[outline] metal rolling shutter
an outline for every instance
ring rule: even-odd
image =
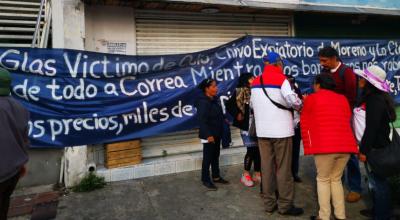
[[[215,47],[224,44],[247,34],[251,35],[266,36],[292,36],[292,17],[283,15],[259,15],[237,14],[218,14],[184,13],[152,11],[145,11],[137,10],[135,13],[136,37],[137,55],[149,55],[172,54],[195,52]],[[197,130],[190,130],[186,131],[174,133],[143,139],[142,146],[144,158],[186,153],[200,151],[202,147],[197,136]],[[234,146],[240,146],[242,143],[238,129],[232,128],[232,138]]]
[[[251,35],[268,36],[288,36],[292,35],[291,16],[267,16],[234,14],[219,14],[211,15],[196,13],[166,13],[150,11],[136,11],[136,25],[137,55],[144,55],[171,54],[194,52],[212,48],[226,43],[247,34]]]

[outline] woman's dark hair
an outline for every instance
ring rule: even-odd
[[[255,77],[250,73],[242,73],[239,78],[238,81],[238,83],[236,87],[239,88],[243,87],[247,87],[251,86],[249,84],[249,80],[251,77]]]
[[[205,79],[198,85],[198,88],[204,92],[205,92],[205,89],[209,87],[212,83],[213,82],[217,82],[213,79],[209,78]]]
[[[367,80],[367,83],[365,87],[362,95],[362,99],[365,100],[366,97],[371,94],[376,94],[381,95],[384,99],[384,100],[388,107],[389,117],[390,121],[395,121],[397,117],[396,118],[395,104],[393,98],[389,95],[391,94],[382,91],[378,89],[370,83]]]
[[[333,48],[329,46],[327,46],[323,48],[319,51],[318,56],[321,57],[326,57],[330,58],[335,57],[338,59],[339,59],[339,55],[337,51]]]
[[[314,84],[319,84],[322,89],[333,90],[336,88],[336,83],[331,74],[325,73],[321,73],[323,74],[320,74],[315,77]]]

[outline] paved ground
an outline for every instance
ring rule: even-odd
[[[309,219],[310,215],[315,214],[317,210],[314,176],[314,168],[311,158],[302,159],[301,170],[306,172],[301,173],[304,182],[296,185],[296,205],[305,209],[305,214],[300,217],[283,217],[277,214],[268,217],[264,211],[263,203],[259,194],[259,187],[247,188],[240,184],[239,179],[241,172],[242,166],[231,166],[222,168],[224,176],[231,181],[230,185],[222,186],[216,191],[207,191],[200,183],[200,172],[196,171],[178,174],[111,183],[103,189],[88,193],[72,193],[60,199],[58,207],[57,219],[69,219],[73,220],[82,219],[186,219],[280,219]],[[366,199],[355,204],[350,204],[346,206],[348,218],[352,220],[364,219],[359,214],[359,210],[365,208]]]

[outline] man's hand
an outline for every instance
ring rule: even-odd
[[[360,161],[362,162],[366,162],[367,158],[366,155],[365,155],[361,153],[360,152],[358,156]]]
[[[215,141],[213,136],[209,136],[207,139],[209,143],[214,143]]]

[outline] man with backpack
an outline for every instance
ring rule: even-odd
[[[334,48],[328,46],[321,49],[318,54],[320,63],[324,69],[324,71],[330,72],[336,83],[336,87],[335,91],[340,94],[345,95],[352,109],[355,104],[357,96],[357,80],[356,76],[351,68],[342,63],[338,53]],[[358,158],[353,154],[347,164],[346,178],[347,180],[346,182],[350,191],[346,198],[346,202],[358,202],[361,198],[361,176]]]

